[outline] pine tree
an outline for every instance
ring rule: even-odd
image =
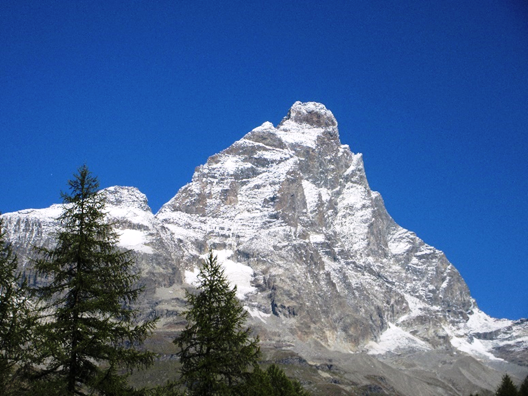
[[[0,394],[8,395],[22,387],[21,375],[29,365],[31,351],[30,346],[31,332],[35,319],[32,310],[26,281],[17,270],[18,263],[16,257],[13,253],[10,245],[6,243],[2,220],[0,217]]]
[[[236,297],[236,285],[232,290],[216,257],[211,252],[203,264],[198,276],[200,283],[198,294],[187,293],[186,297],[190,307],[185,314],[188,323],[186,327],[174,341],[179,348],[178,354],[181,364],[181,383],[186,386],[192,395],[221,395],[244,394],[243,387],[251,377],[252,369],[257,366],[257,360],[260,355],[259,340],[250,336],[251,332],[250,328],[245,328],[244,324],[248,315]]]
[[[263,371],[258,365],[255,365],[251,374],[251,375],[243,386],[241,394],[248,396],[275,396],[276,394],[273,388],[267,371]]]
[[[519,389],[519,393],[518,391],[519,396],[528,396],[528,375],[524,380]]]
[[[266,373],[270,381],[272,392],[268,394],[271,396],[307,396],[310,394],[305,390],[304,390],[299,382],[295,380],[290,380],[286,375],[283,370],[273,363],[266,371]]]
[[[100,394],[115,395],[132,393],[126,383],[127,372],[135,368],[152,364],[154,354],[138,351],[135,347],[143,341],[154,328],[154,320],[136,324],[137,312],[131,306],[143,290],[136,286],[138,275],[133,273],[133,261],[130,252],[120,251],[117,247],[117,235],[106,220],[104,197],[98,192],[99,184],[97,178],[93,177],[87,167],[83,166],[69,183],[70,194],[63,193],[64,210],[59,218],[61,229],[56,236],[56,245],[50,249],[38,248],[39,256],[35,263],[36,272],[45,278],[44,284],[35,290],[45,303],[44,310],[47,314],[38,328],[43,341],[39,346],[41,363],[45,366],[34,379],[40,382],[33,393],[67,395]]]
[[[517,396],[518,394],[517,390],[510,377],[506,374],[502,377],[502,381],[499,387],[496,392],[496,396]]]

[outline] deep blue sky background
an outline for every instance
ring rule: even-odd
[[[277,124],[296,100],[323,102],[338,118],[342,143],[363,154],[370,186],[382,194],[388,210],[397,223],[417,233],[426,242],[444,251],[466,280],[481,309],[494,316],[515,319],[528,316],[528,4],[525,0],[359,1],[332,0],[320,1],[49,1],[3,0],[0,9],[0,210],[4,212],[45,207],[58,202],[69,178],[85,162],[105,187],[113,185],[134,185],[147,195],[154,213],[191,179],[194,168],[266,120]]]

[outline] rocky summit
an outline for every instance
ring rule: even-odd
[[[528,374],[528,322],[491,318],[480,310],[459,273],[442,252],[423,242],[417,235],[397,225],[387,212],[380,194],[371,190],[366,177],[361,154],[356,154],[340,141],[337,120],[323,104],[296,102],[277,126],[267,121],[197,168],[191,182],[184,187],[154,215],[149,208],[146,196],[133,187],[112,187],[105,190],[109,220],[116,224],[120,246],[134,251],[147,290],[141,307],[144,314],[161,316],[159,332],[175,332],[182,327],[181,313],[185,307],[184,291],[195,287],[201,258],[211,249],[218,257],[230,282],[237,287],[238,296],[250,315],[250,324],[259,335],[264,349],[272,356],[289,356],[281,362],[307,368],[312,373],[305,381],[309,389],[324,394],[459,395],[495,389],[505,371],[518,380]],[[52,245],[61,204],[45,209],[20,211],[3,215],[9,238],[30,273],[31,246]]]

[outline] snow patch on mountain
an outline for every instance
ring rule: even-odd
[[[108,205],[107,210],[108,215],[116,220],[125,220],[129,222],[147,227],[151,226],[153,219],[153,214],[150,212],[146,212],[140,209],[132,207],[120,207],[112,206]]]
[[[502,329],[513,324],[513,321],[506,319],[501,319],[493,318],[483,312],[479,309],[474,309],[473,313],[470,315],[468,320],[463,327],[473,332],[490,332]]]
[[[367,353],[374,355],[389,353],[389,352],[394,353],[402,352],[406,350],[420,350],[424,351],[433,349],[430,345],[397,326],[397,325],[390,323],[388,325],[388,329],[383,332],[377,341],[370,341],[366,346]]]
[[[63,212],[65,206],[61,204],[52,204],[49,208],[37,209],[27,209],[16,212],[12,212],[20,216],[33,218],[46,221],[53,220],[57,219]],[[6,213],[6,215],[10,215],[11,213]]]
[[[252,307],[244,306],[244,308],[249,314],[252,318],[256,318],[260,320],[264,323],[268,323],[266,319],[270,317],[272,315],[261,311],[254,307]]]
[[[389,239],[388,246],[393,255],[401,255],[406,253],[410,251],[414,244],[416,239],[416,235],[409,231],[402,228],[398,228],[398,231],[392,234],[391,238]]]
[[[405,321],[419,316],[424,314],[428,310],[429,306],[419,299],[407,293],[403,293],[404,296],[410,310],[409,313],[403,316],[398,319],[398,324]]]
[[[151,247],[147,246],[148,240],[144,232],[138,230],[126,229],[124,230],[118,230],[117,232],[119,235],[118,245],[123,248],[145,253],[150,254],[154,253]]]
[[[325,203],[329,200],[331,195],[327,188],[317,188],[314,184],[307,180],[302,180],[302,184],[306,201],[308,211],[311,213],[316,211],[319,203]]]
[[[498,358],[490,352],[490,345],[485,345],[485,343],[478,339],[470,335],[466,334],[461,334],[455,331],[451,327],[447,326],[443,328],[449,336],[451,345],[461,351],[478,358],[482,359],[486,359],[499,361],[503,361],[503,359]]]
[[[290,145],[300,145],[307,146],[312,148],[316,147],[317,140],[320,135],[325,131],[319,128],[315,129],[308,130],[308,131],[301,127],[297,124],[293,122],[286,122],[277,130],[275,132],[281,139],[281,140]]]
[[[251,285],[251,281],[253,277],[254,273],[253,269],[246,265],[234,261],[229,258],[233,256],[233,250],[213,250],[213,255],[216,256],[224,271],[224,274],[228,281],[231,287],[237,286],[236,297],[241,300],[245,300],[248,294],[256,292],[256,288]],[[200,286],[199,274],[200,270],[194,267],[193,271],[185,270],[185,282],[196,287]],[[201,257],[205,260],[209,255],[206,254]]]

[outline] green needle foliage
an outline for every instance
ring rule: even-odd
[[[286,375],[283,370],[278,367],[277,365],[273,364],[266,370],[267,377],[268,377],[272,388],[272,392],[268,393],[269,396],[309,396],[310,394],[305,390],[303,388],[299,382],[295,380],[290,380]]]
[[[517,390],[510,377],[506,374],[502,377],[502,381],[499,387],[496,392],[496,396],[517,396],[518,394]]]
[[[519,393],[518,391],[519,396],[528,396],[528,375],[524,380],[519,389]]]
[[[191,308],[185,313],[188,325],[174,341],[179,348],[178,355],[182,364],[181,371],[181,382],[192,395],[219,395],[246,394],[243,390],[244,386],[248,381],[260,355],[259,340],[251,337],[251,328],[245,328],[244,324],[248,315],[236,297],[236,286],[231,289],[221,267],[216,258],[211,252],[203,264],[198,277],[200,284],[198,294],[187,293],[186,298]]]
[[[13,394],[23,388],[24,383],[22,380],[23,374],[28,367],[31,360],[31,346],[30,342],[32,337],[31,330],[35,322],[35,316],[32,312],[33,308],[30,302],[27,284],[21,274],[17,272],[17,258],[13,253],[10,245],[5,242],[5,235],[2,218],[0,220],[0,394],[5,395]]]
[[[61,230],[56,236],[56,245],[50,249],[38,248],[39,258],[35,263],[36,272],[45,278],[45,284],[37,288],[37,295],[43,300],[45,316],[41,318],[39,332],[42,342],[39,346],[41,368],[33,379],[39,385],[34,389],[34,394],[81,395],[110,395],[133,394],[125,382],[129,370],[152,364],[153,354],[135,349],[152,332],[155,320],[137,324],[137,312],[131,306],[142,292],[142,288],[137,287],[138,275],[133,272],[133,260],[129,252],[123,252],[117,248],[117,235],[106,220],[104,197],[98,192],[99,184],[84,165],[69,183],[70,194],[63,193],[64,211],[58,219],[61,224]]]
[[[289,379],[281,368],[274,364],[272,364],[264,372],[260,367],[255,366],[250,379],[245,385],[243,389],[243,394],[246,396],[308,396],[311,394],[304,389],[298,381]]]

